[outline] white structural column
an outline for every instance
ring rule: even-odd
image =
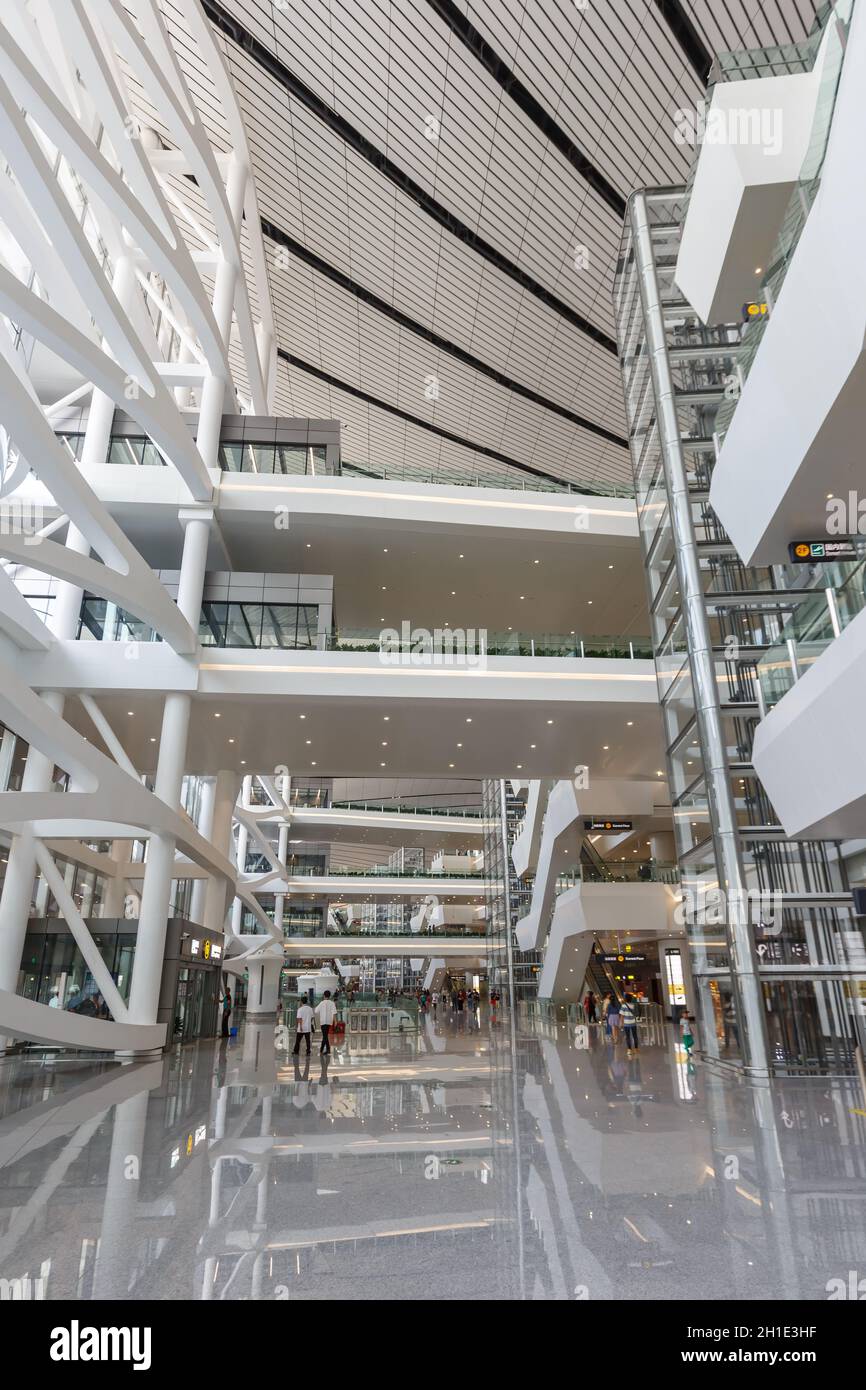
[[[275,897],[275,904],[274,925],[278,932],[283,933],[286,894],[280,891]],[[278,840],[278,858],[282,864],[286,863],[289,833],[289,827],[287,823],[280,826]]]
[[[143,888],[129,1009],[131,1022],[156,1022],[176,843],[170,836],[152,836]],[[165,699],[155,792],[175,809],[179,802],[184,769],[191,700],[187,694],[171,693]],[[177,606],[196,632],[199,624],[212,510],[181,510],[180,519],[186,525]],[[214,372],[207,376],[202,389],[196,446],[206,467],[217,467],[220,430],[228,382]],[[217,269],[214,284],[213,313],[222,342],[229,344],[238,271],[234,260],[223,257]],[[239,231],[248,176],[245,165],[233,158],[227,179],[227,197],[235,231]]]
[[[150,837],[142,893],[129,1005],[130,1021],[136,1023],[156,1023],[176,847],[174,836],[154,835]],[[175,810],[179,807],[185,764],[191,700],[187,694],[170,692],[165,699],[154,793]],[[180,519],[186,525],[178,594],[178,606],[191,625],[198,626],[204,582],[212,509],[181,509]]]
[[[247,827],[241,822],[238,827],[236,864],[239,881],[246,872],[246,862],[249,840],[249,832]],[[238,936],[241,932],[243,904],[240,897],[235,897],[232,910],[231,927],[233,934]],[[252,776],[245,776],[242,783],[241,804],[243,808],[248,808],[250,800],[252,784]]]
[[[204,838],[211,840],[213,831],[213,815],[216,783],[214,779],[208,778],[202,781],[197,828]],[[190,919],[198,925],[204,925],[204,916],[207,893],[207,879],[196,879],[193,884],[190,907]]]
[[[282,958],[269,957],[259,960],[254,958],[247,961],[248,979],[246,1009],[247,1015],[275,1014],[278,1002],[280,974],[282,967]]]
[[[232,770],[223,769],[217,775],[214,786],[214,802],[211,829],[211,840],[215,849],[226,857],[229,855],[232,821],[237,793],[237,776]],[[211,877],[207,884],[203,924],[205,930],[216,933],[224,930],[228,896],[228,886],[223,878]]]

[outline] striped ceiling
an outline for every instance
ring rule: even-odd
[[[625,201],[635,187],[684,181],[691,151],[675,142],[673,112],[700,100],[714,52],[802,40],[815,20],[812,0],[415,0],[202,0],[220,38],[245,117],[264,229],[280,354],[277,407],[280,414],[340,418],[344,425],[343,457],[360,464],[448,476],[449,471],[532,471],[573,483],[628,484],[630,477],[610,293]],[[196,79],[197,59],[171,0],[163,10],[201,105],[208,101]]]

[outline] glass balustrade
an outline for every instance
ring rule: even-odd
[[[569,495],[634,498],[632,484],[592,481],[565,482],[552,475],[527,473],[516,467],[482,467],[467,469],[436,467],[410,461],[393,464],[328,460],[326,446],[249,440],[222,440],[219,447],[218,464],[221,471],[256,476],[337,476],[451,486],[512,490]],[[111,439],[107,463],[124,466],[164,466],[165,462],[155,444],[145,435],[115,435]],[[67,430],[58,435],[77,459],[81,458],[84,430]]]
[[[432,664],[465,659],[469,662],[489,657],[650,660],[653,656],[650,638],[642,636],[587,636],[548,634],[528,634],[523,632],[487,633],[482,629],[477,629],[477,651],[464,655],[456,641],[450,651],[453,633],[443,628],[443,651],[415,653],[408,643],[402,652],[382,643],[383,629],[338,629],[327,634],[318,633],[318,606],[311,604],[214,602],[203,602],[198,635],[202,646],[236,649],[324,650],[336,652],[380,653],[386,650],[391,657],[416,657]],[[88,594],[82,601],[78,637],[83,640],[148,642],[161,640],[150,626],[107,601]]]
[[[768,709],[774,706],[806,672],[835,638],[866,606],[866,559],[848,564],[830,567],[822,576],[825,585],[796,606],[771,647],[757,663],[757,672],[764,703]]]
[[[580,884],[589,883],[603,883],[608,884],[649,882],[679,885],[680,880],[678,868],[673,864],[644,861],[636,862],[603,860],[603,872],[599,872],[593,865],[583,864],[556,877],[556,896]]]

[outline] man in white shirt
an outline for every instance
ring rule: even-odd
[[[308,1001],[305,997],[303,1002],[299,1005],[296,1016],[296,1038],[293,1050],[293,1055],[299,1055],[302,1037],[306,1042],[306,1055],[310,1056],[311,1046],[311,1032],[314,1013]]]
[[[329,1038],[330,1030],[337,1013],[337,1009],[331,997],[331,992],[326,990],[322,999],[315,1011],[321,1028],[322,1036],[320,1047],[320,1053],[330,1054],[331,1050]]]

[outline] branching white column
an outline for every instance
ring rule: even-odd
[[[0,905],[0,988],[15,991],[27,926],[36,871],[35,843],[32,836],[16,836],[12,843]],[[108,455],[114,415],[114,402],[106,393],[93,389],[81,457],[89,463],[104,463]],[[59,640],[71,640],[77,636],[83,590],[77,585],[62,580],[58,585],[51,622],[52,631]],[[22,781],[22,791],[46,792],[51,789],[54,762],[31,747]],[[121,258],[115,270],[114,287],[121,308],[127,310],[134,281],[129,258]],[[78,554],[90,554],[90,545],[81,531],[70,523],[67,530],[66,547]],[[41,697],[61,716],[64,710],[64,696],[49,691]],[[0,1052],[8,1045],[8,1039],[0,1041]]]
[[[248,828],[242,823],[238,825],[237,846],[237,859],[236,859],[238,878],[245,874],[249,837]],[[234,935],[239,935],[241,931],[243,904],[239,896],[233,902],[231,928]],[[251,776],[245,776],[242,784],[241,803],[244,808],[248,807],[251,794],[252,780]]]
[[[211,840],[213,831],[213,819],[215,792],[215,781],[210,777],[202,782],[199,812],[197,827],[204,838]],[[196,879],[193,884],[190,906],[190,917],[193,922],[203,926],[207,892],[208,879]]]
[[[151,835],[143,884],[129,1005],[130,1022],[151,1024],[156,1022],[176,847],[173,836]],[[174,809],[179,807],[184,772],[191,702],[187,694],[171,692],[165,698],[155,788],[156,795]],[[191,625],[198,626],[204,582],[212,509],[181,510],[180,519],[186,524],[178,594],[178,606]]]
[[[228,857],[230,847],[232,820],[237,794],[237,775],[229,770],[220,770],[215,781],[211,837],[212,844],[218,852]],[[212,877],[208,882],[203,926],[208,931],[218,933],[224,930],[228,898],[227,884],[223,879]]]
[[[285,902],[285,894],[281,892],[275,896],[275,913],[274,920],[275,926],[279,932],[283,933]],[[278,843],[278,857],[281,863],[285,864],[288,848],[289,828],[288,824],[280,825]]]

